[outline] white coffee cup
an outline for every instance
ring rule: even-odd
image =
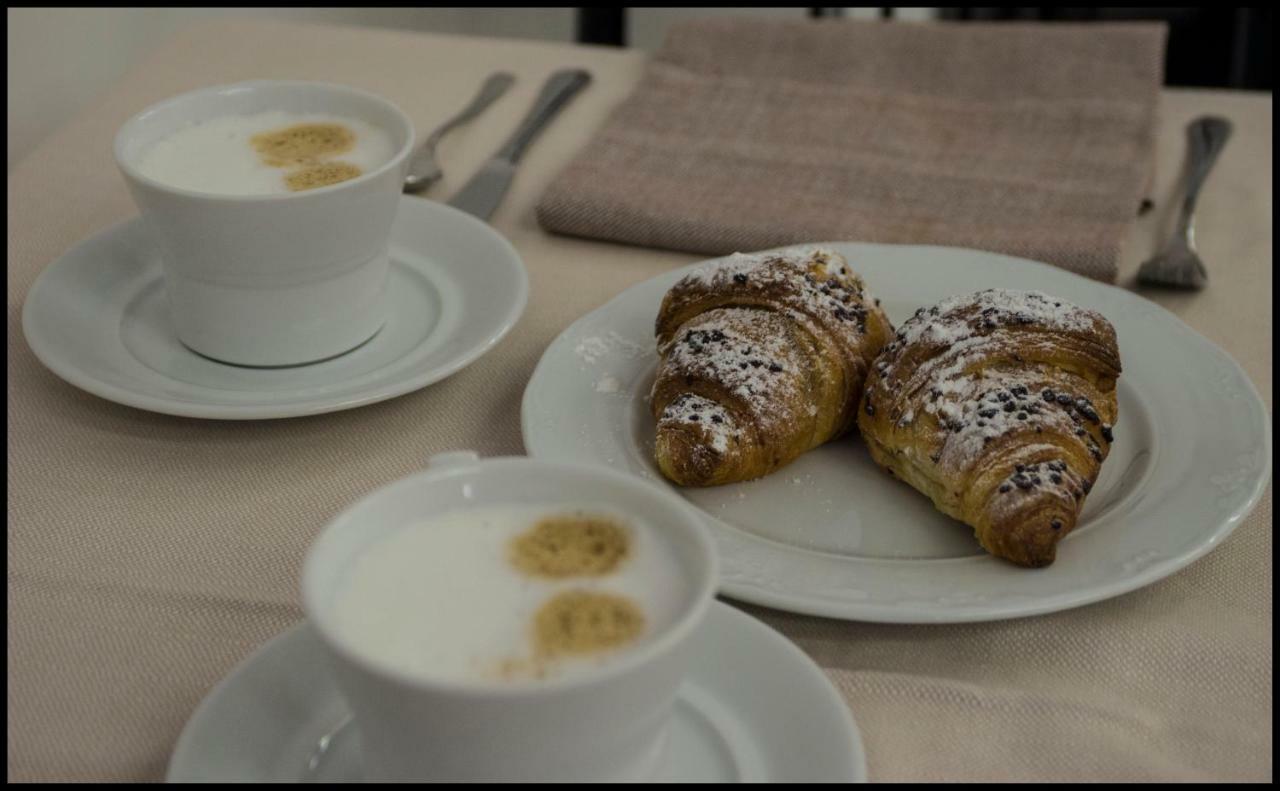
[[[361,738],[366,779],[429,781],[501,780],[562,782],[640,780],[649,776],[662,751],[677,689],[689,668],[691,644],[713,598],[718,566],[711,536],[696,513],[678,497],[638,478],[607,470],[521,458],[480,459],[472,452],[433,456],[428,469],[376,491],[334,519],[311,545],[302,574],[303,603],[309,619],[327,647],[337,682],[352,709]],[[400,671],[351,643],[335,622],[333,600],[345,572],[367,547],[407,524],[440,513],[479,506],[541,504],[552,502],[601,504],[653,526],[674,549],[688,578],[689,598],[677,616],[651,638],[591,672],[531,683],[425,678]]]
[[[176,96],[147,108],[126,122],[117,134],[113,152],[159,252],[173,325],[180,340],[194,351],[220,361],[249,366],[281,366],[314,362],[347,352],[371,339],[386,321],[385,283],[389,266],[388,243],[414,141],[412,122],[397,106],[370,93],[343,86],[310,82],[262,80],[212,87]],[[199,192],[167,185],[141,173],[136,164],[151,146],[189,124],[232,115],[247,115],[275,110],[297,113],[324,113],[363,119],[387,131],[396,153],[380,167],[347,181],[306,191],[265,195],[230,195]]]

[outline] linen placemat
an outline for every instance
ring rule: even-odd
[[[636,89],[583,151],[553,182],[537,206],[539,222],[553,232],[646,246],[718,255],[808,241],[845,240],[973,247],[1045,261],[1102,281],[1115,281],[1120,247],[1152,176],[1156,113],[1166,30],[1162,23],[1091,24],[798,22],[732,18],[693,21],[675,26]]]

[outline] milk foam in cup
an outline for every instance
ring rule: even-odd
[[[299,113],[271,110],[247,115],[228,115],[191,123],[156,142],[139,156],[137,167],[142,174],[170,186],[188,190],[228,195],[272,195],[317,188],[372,172],[390,160],[396,151],[390,133],[363,119],[323,113]]]
[[[678,557],[654,527],[601,506],[570,507],[549,505],[486,506],[454,511],[410,523],[354,558],[334,600],[336,628],[355,649],[406,673],[428,679],[531,683],[592,673],[662,632],[677,618],[689,592]]]

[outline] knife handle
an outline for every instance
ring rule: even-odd
[[[579,69],[557,71],[547,81],[532,108],[519,127],[508,141],[494,157],[514,164],[519,160],[525,149],[573,96],[590,82],[591,76],[587,71]]]

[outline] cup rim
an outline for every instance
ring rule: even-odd
[[[708,611],[718,589],[719,563],[714,541],[708,528],[692,507],[679,498],[640,478],[617,471],[561,462],[550,462],[516,455],[473,460],[469,463],[428,469],[397,480],[369,493],[328,521],[308,549],[302,572],[302,599],[308,621],[332,651],[368,672],[424,692],[492,699],[512,698],[527,699],[559,695],[569,691],[605,685],[661,658],[689,639]],[[451,477],[473,474],[483,468],[497,472],[531,466],[563,475],[607,480],[640,490],[680,514],[687,528],[706,558],[706,571],[703,579],[696,580],[690,595],[692,603],[666,629],[643,645],[601,668],[579,675],[533,683],[477,682],[443,678],[426,678],[376,660],[357,651],[341,638],[326,620],[317,600],[319,596],[315,550],[335,526],[351,518],[357,510],[395,489]]]
[[[214,202],[271,201],[301,200],[352,188],[379,178],[391,169],[399,167],[416,146],[416,134],[412,121],[399,106],[377,94],[350,86],[322,81],[256,79],[208,86],[180,93],[151,104],[133,115],[118,128],[113,143],[113,154],[118,167],[128,178],[156,190],[184,197]],[[172,186],[145,175],[122,154],[130,131],[146,116],[201,95],[222,93],[232,89],[250,89],[267,86],[278,87],[303,87],[318,88],[358,96],[381,105],[397,118],[407,132],[405,143],[389,160],[376,169],[352,179],[323,187],[295,192],[244,195],[208,192]]]

